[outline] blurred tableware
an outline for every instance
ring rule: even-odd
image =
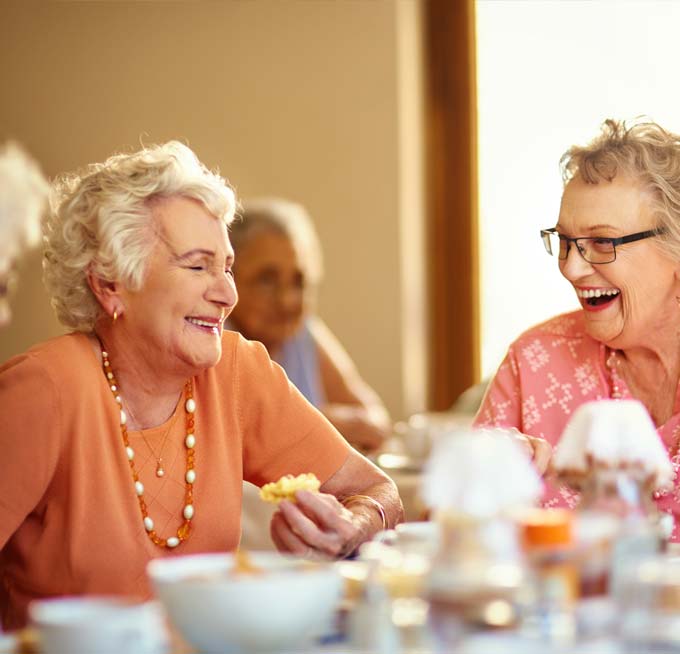
[[[159,654],[166,650],[168,642],[161,607],[155,602],[140,603],[116,597],[79,596],[33,601],[29,608],[30,621],[37,633],[40,654],[150,654]]]
[[[349,635],[354,651],[388,653],[399,651],[431,651],[425,647],[427,638],[426,629],[428,619],[429,605],[423,598],[427,578],[430,568],[430,560],[421,553],[403,550],[398,547],[397,538],[386,538],[382,541],[376,540],[363,544],[359,551],[359,561],[367,566],[368,573],[364,585],[363,592],[349,620]],[[396,532],[389,532],[396,536]]]
[[[527,564],[528,578],[522,615],[522,631],[553,646],[571,647],[576,637],[576,604],[579,592],[578,568],[574,542],[573,514],[565,509],[534,508],[518,518],[521,532],[521,541]]]
[[[366,582],[369,574],[369,565],[367,562],[358,560],[345,560],[337,563],[337,566],[344,583],[344,602],[349,608],[361,597],[365,589]]]
[[[508,431],[497,429],[474,430],[467,428],[447,432],[438,439],[425,467],[422,483],[422,498],[430,508],[458,519],[483,520],[496,517],[510,510],[534,505],[543,490],[543,485],[533,465],[522,448]]]
[[[386,452],[378,455],[376,461],[378,465],[388,473],[392,471],[406,473],[420,473],[423,469],[425,461],[422,459],[413,459],[410,455],[390,452]]]
[[[432,571],[428,584],[428,593],[435,616],[453,613],[464,622],[477,626],[500,628],[514,625],[517,619],[516,609],[517,597],[525,581],[525,570],[518,540],[517,527],[513,521],[502,517],[484,520],[471,519],[467,517],[449,515],[439,517],[442,530],[442,543],[432,563]]]
[[[500,430],[472,430],[467,428],[447,433],[439,438],[427,463],[423,480],[423,499],[433,511],[433,518],[440,525],[441,543],[433,560],[428,593],[431,604],[433,628],[439,643],[449,647],[464,623],[476,627],[508,628],[515,625],[518,619],[517,599],[525,578],[525,569],[519,545],[516,523],[508,516],[510,512],[533,504],[540,495],[542,484],[532,464],[522,449],[508,433]]]
[[[6,634],[0,633],[0,654],[15,654],[17,651],[18,642],[16,636],[13,634]]]
[[[413,461],[423,461],[428,457],[435,442],[439,439],[441,435],[458,428],[470,427],[471,419],[467,416],[463,416],[448,412],[427,412],[414,414],[405,422],[397,422],[394,426],[394,431],[406,455]]]
[[[363,544],[359,550],[359,560],[369,565],[368,583],[375,582],[385,589],[388,597],[392,599],[408,597],[418,597],[423,595],[428,574],[430,570],[430,562],[429,558],[418,552],[403,550],[397,546],[388,544],[374,540]]]
[[[600,400],[583,404],[574,412],[566,426],[554,453],[553,466],[562,480],[579,490],[591,479],[594,472],[611,470],[628,471],[638,477],[641,485],[648,487],[649,491],[672,487],[674,471],[666,449],[649,414],[643,404],[636,400]]]
[[[146,571],[172,622],[186,640],[202,652],[218,652],[222,654],[241,652],[277,652],[287,648],[300,648],[331,623],[334,613],[342,598],[343,580],[335,563],[317,564],[270,552],[252,552],[249,557],[253,565],[262,570],[261,574],[240,575],[234,572],[234,555],[225,553],[185,556],[157,559],[150,562]]]
[[[594,597],[601,597],[608,595],[610,584],[610,573],[613,545],[620,528],[620,520],[614,516],[600,512],[576,511],[574,518],[575,541],[579,564],[579,595],[582,599]]]
[[[624,646],[624,651],[631,654],[653,652],[663,654],[680,652],[680,558],[666,555],[659,555],[637,563],[628,568],[618,599],[619,603],[620,631]]]
[[[434,521],[411,521],[398,524],[395,528],[396,538],[395,546],[405,552],[413,552],[422,554],[430,559],[436,555],[441,543],[441,525]]]

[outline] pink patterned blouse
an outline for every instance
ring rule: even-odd
[[[474,422],[477,427],[513,427],[525,434],[544,438],[554,446],[558,441],[573,411],[582,403],[604,398],[627,399],[632,396],[623,379],[617,374],[615,363],[616,353],[591,337],[585,331],[582,310],[558,316],[528,330],[512,344],[490,385]],[[671,540],[679,541],[678,519],[680,514],[680,489],[678,483],[680,432],[680,413],[676,413],[664,424],[658,427],[658,433],[668,449],[676,474],[675,490],[665,493],[655,493],[655,500],[659,509],[672,515],[674,524]],[[573,509],[579,497],[564,486],[546,484],[543,506],[565,506]]]

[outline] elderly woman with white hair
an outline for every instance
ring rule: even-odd
[[[48,186],[37,165],[18,145],[10,143],[0,148],[0,326],[7,325],[12,317],[8,298],[13,276],[13,269],[19,256],[23,250],[36,244],[39,240],[41,217],[46,203]]]
[[[144,570],[149,559],[173,554],[233,550],[239,545],[242,479],[261,486],[286,474],[314,473],[321,481],[320,493],[297,491],[296,502],[282,501],[270,527],[278,549],[313,558],[345,556],[376,532],[401,520],[402,508],[394,484],[370,462],[353,450],[327,420],[306,402],[262,347],[222,328],[238,299],[232,273],[234,257],[227,230],[235,211],[235,195],[223,179],[207,170],[185,145],[173,141],[90,166],[84,173],[59,180],[46,232],[45,277],[58,317],[72,332],[36,346],[0,367],[0,404],[5,412],[0,438],[4,471],[0,478],[0,540],[3,576],[0,605],[4,627],[23,625],[30,599],[65,594],[149,594]]]
[[[239,303],[230,316],[228,325],[242,333],[246,338],[262,342],[272,358],[282,366],[291,380],[308,400],[321,411],[352,445],[364,452],[376,450],[390,434],[391,420],[378,395],[362,378],[350,356],[323,321],[314,312],[316,295],[323,273],[322,251],[312,222],[306,210],[299,204],[280,198],[258,198],[246,202],[230,229],[231,241],[236,254],[234,273],[239,295]]]

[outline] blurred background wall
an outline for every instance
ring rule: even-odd
[[[0,140],[17,139],[40,161],[48,177],[106,157],[114,151],[137,149],[141,144],[176,138],[187,142],[209,167],[218,167],[243,198],[261,194],[284,196],[305,204],[316,221],[325,253],[326,275],[320,298],[320,313],[347,348],[367,381],[380,393],[395,418],[425,408],[427,392],[422,169],[422,122],[421,0],[269,0],[209,2],[22,2],[6,0],[0,3]],[[21,263],[19,291],[13,299],[14,321],[1,335],[0,361],[60,331],[42,287],[38,252]]]

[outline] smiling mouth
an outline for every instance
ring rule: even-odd
[[[585,304],[591,307],[601,307],[614,301],[620,294],[620,290],[612,288],[608,289],[578,289],[577,287],[576,292],[578,297]]]
[[[222,319],[211,319],[191,317],[185,317],[186,321],[193,326],[205,332],[219,336],[223,321]]]

